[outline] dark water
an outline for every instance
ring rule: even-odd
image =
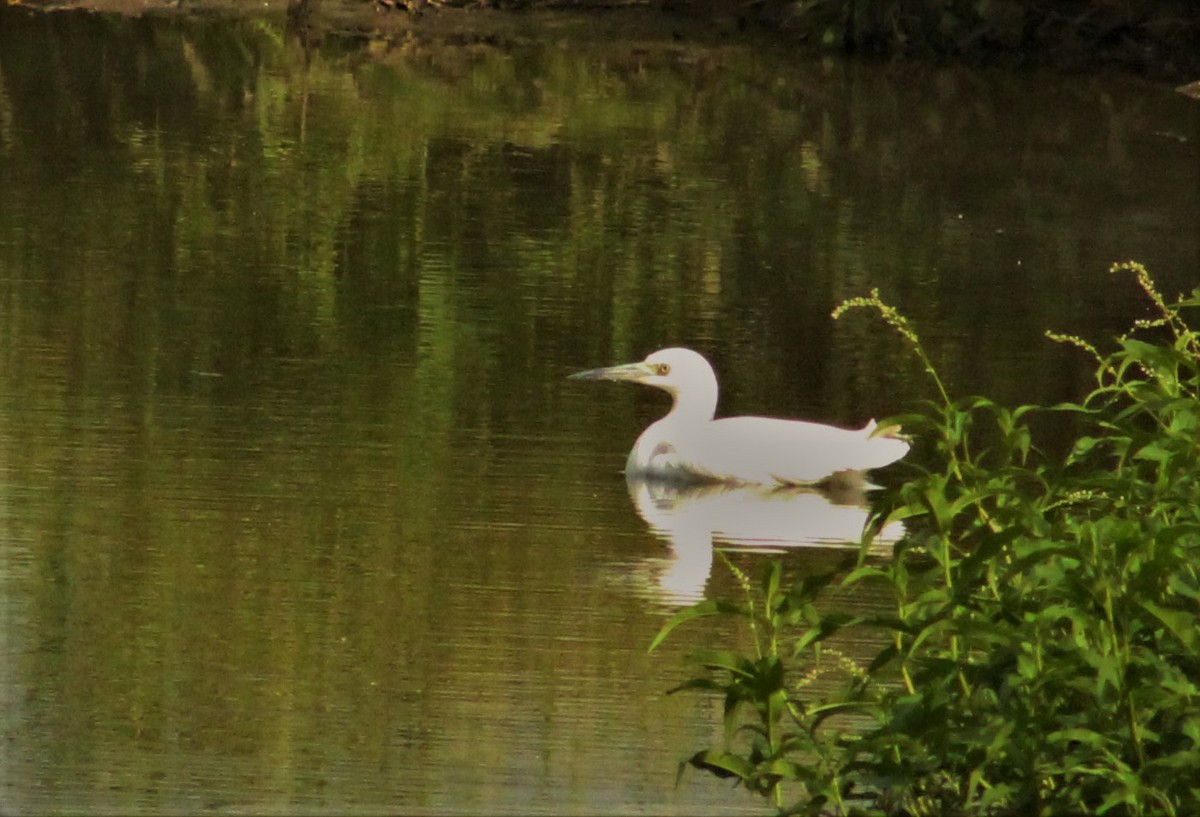
[[[1146,313],[1131,283],[1106,273],[1113,260],[1144,260],[1171,294],[1200,281],[1200,106],[1166,89],[1115,76],[1060,77],[799,61],[771,48],[637,44],[363,42],[329,38],[308,54],[274,22],[120,18],[0,10],[0,812],[121,813],[675,813],[761,811],[744,793],[691,773],[673,787],[677,761],[721,735],[717,702],[662,693],[685,674],[684,653],[724,632],[706,623],[645,654],[667,610],[705,594],[737,593],[737,583],[710,545],[779,510],[751,496],[630,496],[618,471],[639,428],[664,408],[662,398],[627,387],[564,380],[571,370],[638,358],[661,345],[691,345],[711,356],[722,379],[724,412],[801,416],[849,425],[907,409],[930,389],[892,333],[862,316],[830,322],[833,305],[876,286],[913,319],[953,387],[1013,400],[1078,398],[1089,376],[1077,353],[1042,340],[1046,327],[1104,338]],[[800,503],[796,537],[819,546],[855,511]],[[788,558],[795,573],[833,564],[837,552],[809,546]],[[735,562],[750,570],[760,558],[733,544]]]

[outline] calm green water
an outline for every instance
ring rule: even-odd
[[[795,61],[773,48],[608,43],[374,43],[328,38],[309,54],[276,23],[37,14],[0,8],[0,813],[689,813],[763,810],[744,793],[691,773],[673,787],[677,760],[720,736],[715,702],[662,694],[687,671],[682,655],[719,631],[698,626],[651,657],[644,650],[670,608],[736,587],[710,544],[778,510],[752,497],[630,496],[618,471],[638,430],[664,407],[660,394],[563,379],[571,371],[640,357],[661,345],[691,345],[711,356],[723,381],[723,411],[807,417],[850,425],[908,408],[929,390],[891,333],[863,316],[832,323],[832,306],[875,285],[912,317],[955,388],[1013,400],[1078,398],[1089,377],[1076,352],[1041,340],[1046,327],[1103,338],[1145,313],[1130,282],[1109,280],[1108,264],[1131,257],[1147,262],[1170,292],[1200,281],[1200,106],[1168,90],[1117,77],[1055,77]],[[845,510],[793,506],[802,541],[822,541]],[[814,546],[791,553],[795,572],[830,564],[837,553]]]

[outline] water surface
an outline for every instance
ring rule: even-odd
[[[762,811],[746,794],[692,773],[673,786],[677,761],[720,737],[719,702],[662,694],[686,673],[685,652],[728,634],[720,623],[697,625],[651,656],[645,649],[668,612],[691,598],[738,592],[711,539],[750,571],[760,560],[735,533],[749,514],[701,497],[706,516],[679,517],[676,504],[640,505],[618,472],[638,430],[664,408],[664,398],[629,387],[564,380],[569,371],[638,358],[661,345],[692,345],[712,358],[723,384],[723,412],[799,416],[848,425],[907,409],[930,389],[894,335],[863,316],[832,323],[831,307],[874,286],[912,317],[953,386],[1010,400],[1077,398],[1088,377],[1078,353],[1043,341],[1046,327],[1104,338],[1146,313],[1130,281],[1110,280],[1108,264],[1131,256],[1149,264],[1170,292],[1195,285],[1200,264],[1200,112],[1186,97],[1122,76],[1063,77],[796,61],[784,50],[721,44],[366,42],[328,39],[309,52],[272,21],[141,19],[0,9],[0,731],[0,803],[15,813],[676,813]],[[816,533],[787,559],[794,574],[830,567],[840,553]]]

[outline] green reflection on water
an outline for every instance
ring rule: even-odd
[[[794,62],[784,53],[730,46],[327,42],[308,54],[274,22],[123,18],[0,8],[0,442],[7,642],[18,657],[3,677],[7,734],[21,759],[5,790],[31,810],[89,804],[120,810],[347,808],[591,811],[599,798],[654,812],[754,805],[704,781],[671,790],[675,760],[708,739],[719,718],[662,695],[676,664],[642,655],[660,614],[609,574],[662,550],[633,515],[616,472],[639,426],[661,405],[632,391],[580,392],[561,379],[569,370],[635,358],[668,342],[698,345],[719,365],[726,412],[782,414],[852,424],[901,409],[924,390],[901,350],[868,322],[831,324],[831,306],[876,284],[918,322],[939,366],[960,388],[1039,400],[1075,396],[1075,361],[1037,340],[1046,326],[1089,335],[1127,323],[1124,299],[1096,283],[1113,257],[1135,256],[1186,282],[1198,262],[1196,144],[1156,138],[1158,130],[1196,134],[1196,115],[1167,93],[1132,83]]]

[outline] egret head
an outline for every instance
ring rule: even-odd
[[[703,356],[687,348],[675,347],[656,351],[640,362],[580,372],[569,376],[576,379],[596,379],[635,382],[655,387],[668,392],[675,398],[677,407],[688,407],[698,414],[706,414],[710,420],[715,409],[717,394],[717,380],[712,368]]]

